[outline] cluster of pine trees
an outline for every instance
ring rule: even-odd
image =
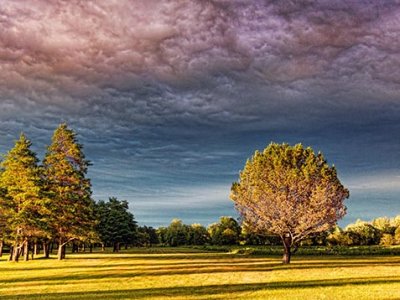
[[[84,155],[81,146],[77,141],[75,132],[68,128],[66,124],[62,124],[55,130],[49,147],[41,164],[35,152],[31,148],[31,141],[22,133],[15,145],[5,156],[1,162],[0,183],[0,249],[5,241],[10,246],[10,260],[18,261],[22,254],[26,260],[33,249],[32,245],[43,244],[44,255],[48,257],[50,242],[56,241],[58,245],[58,258],[62,260],[65,256],[65,245],[73,240],[82,239],[88,240],[95,237],[95,230],[94,202],[91,197],[91,182],[86,176],[89,164]]]

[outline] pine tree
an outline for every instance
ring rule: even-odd
[[[137,224],[132,213],[128,211],[129,208],[127,200],[119,201],[116,197],[111,197],[108,202],[99,201],[96,206],[96,213],[98,221],[96,228],[100,239],[103,245],[113,245],[113,252],[118,252],[122,242],[126,245],[135,243],[137,236]]]
[[[42,182],[40,169],[37,164],[38,160],[35,153],[30,148],[32,143],[22,134],[12,150],[8,152],[1,164],[3,171],[0,178],[2,194],[1,209],[3,220],[4,230],[9,232],[9,237],[13,248],[10,259],[17,262],[22,252],[26,261],[28,257],[29,244],[33,237],[43,236],[45,225],[43,221],[43,216],[45,212],[45,208],[42,196]]]
[[[55,130],[51,144],[48,148],[43,163],[45,179],[45,189],[51,200],[50,210],[51,214],[50,226],[58,243],[58,260],[65,258],[65,245],[74,240],[83,240],[88,237],[92,236],[94,225],[93,207],[94,203],[91,197],[91,185],[90,181],[86,176],[90,162],[86,160],[82,149],[82,145],[77,142],[76,133],[72,130],[68,128],[66,124],[62,124]]]

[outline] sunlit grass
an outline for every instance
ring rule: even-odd
[[[5,256],[0,263],[0,299],[186,299],[391,299],[400,298],[400,257],[396,256],[378,257],[295,257],[291,265],[282,265],[278,257],[245,256],[222,253],[210,253],[197,250],[180,249],[174,250],[166,249],[161,251],[139,251],[118,254],[102,253],[68,255],[65,261],[39,259],[32,261],[15,263],[7,262]]]

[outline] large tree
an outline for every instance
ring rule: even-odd
[[[43,219],[45,211],[45,204],[42,192],[42,186],[41,173],[37,164],[38,160],[35,153],[30,149],[31,143],[22,133],[19,139],[11,150],[5,155],[5,159],[1,163],[2,171],[0,179],[1,185],[1,208],[3,233],[8,230],[10,241],[12,242],[13,250],[10,254],[13,261],[18,261],[20,254],[24,252],[25,261],[28,259],[29,242],[35,237],[39,237],[43,234],[45,226]]]
[[[65,245],[69,242],[75,240],[85,240],[93,235],[94,227],[94,215],[93,213],[94,203],[91,197],[91,185],[90,181],[86,176],[89,164],[83,152],[82,145],[78,143],[75,132],[68,128],[66,124],[61,124],[54,132],[51,145],[48,147],[47,152],[43,161],[43,166],[45,178],[45,188],[48,195],[51,200],[50,210],[51,214],[50,226],[57,241],[59,246],[58,251],[58,259],[63,259],[65,256]]]
[[[272,143],[261,152],[257,151],[246,163],[244,169],[240,172],[239,181],[232,185],[230,198],[235,202],[235,206],[241,215],[244,222],[249,225],[257,232],[269,232],[279,235],[284,245],[283,263],[290,263],[292,246],[297,247],[300,241],[314,234],[325,231],[335,226],[336,222],[346,214],[346,208],[343,203],[350,193],[339,181],[335,167],[329,165],[321,153],[315,154],[311,148],[304,148],[301,144],[293,145]]]

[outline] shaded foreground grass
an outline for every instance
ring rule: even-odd
[[[400,298],[400,256],[386,257],[294,257],[292,265],[282,265],[277,257],[244,256],[225,253],[213,253],[198,251],[166,249],[165,253],[149,253],[138,251],[132,253],[112,254],[95,253],[69,255],[68,259],[60,262],[55,259],[13,263],[2,260],[0,264],[0,299],[267,299],[391,299]]]

